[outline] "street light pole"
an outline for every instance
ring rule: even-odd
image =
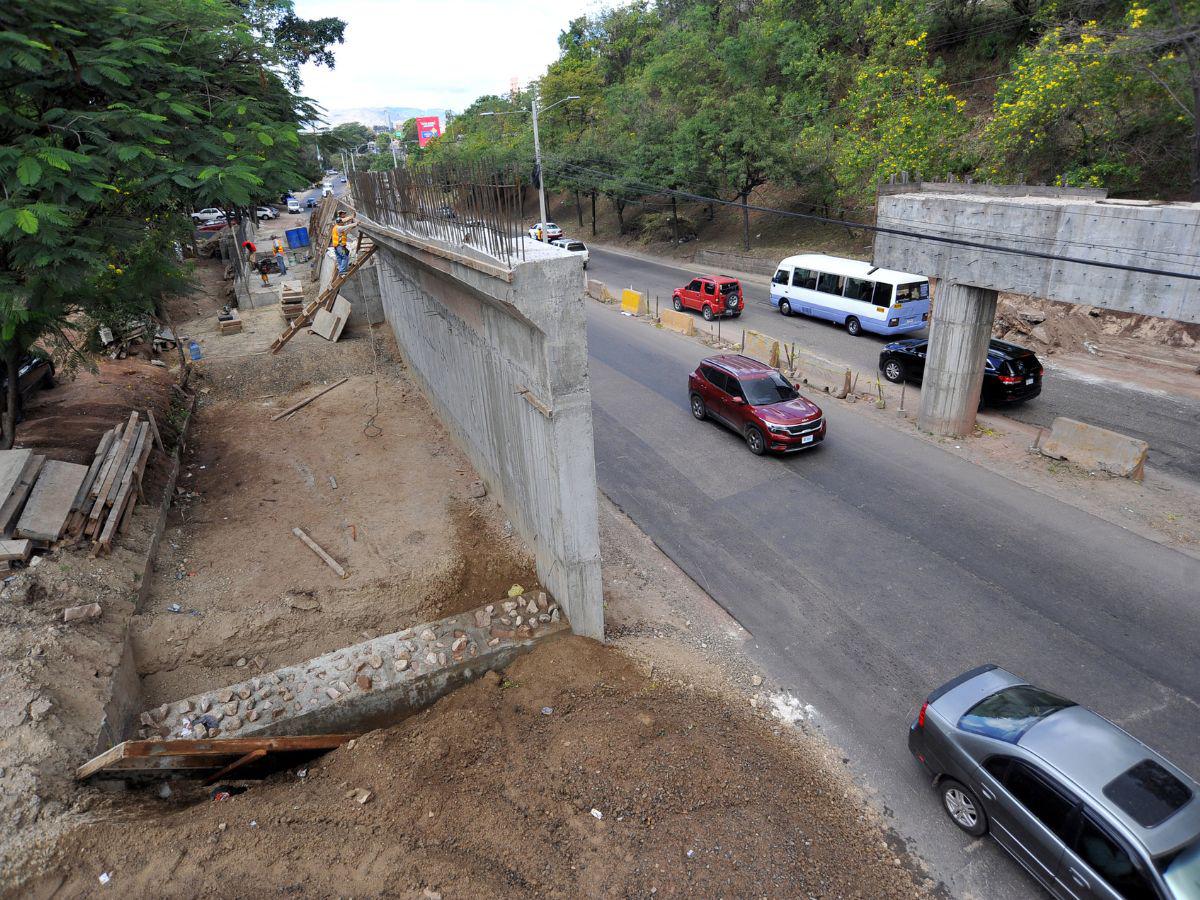
[[[539,111],[538,98],[535,93],[531,104],[535,157],[535,165],[538,181],[540,216],[540,228],[544,228],[547,221],[547,214],[540,147],[538,116]]]

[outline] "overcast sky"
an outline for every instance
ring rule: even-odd
[[[523,84],[543,73],[545,66],[557,57],[557,37],[576,16],[607,6],[595,0],[559,0],[545,3],[511,0],[295,0],[296,13],[305,18],[336,16],[346,21],[345,44],[335,46],[336,68],[332,70],[308,65],[303,70],[305,93],[327,109],[390,106],[462,110],[481,94],[499,94],[507,91],[514,76]]]

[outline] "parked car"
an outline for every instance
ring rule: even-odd
[[[692,413],[697,420],[712,418],[744,437],[751,452],[758,456],[770,451],[788,452],[810,448],[824,441],[827,425],[820,407],[805,398],[778,372],[770,366],[742,355],[722,355],[705,359],[689,377],[689,400]]]
[[[981,403],[1001,404],[1021,402],[1039,396],[1042,387],[1043,367],[1033,351],[993,338],[989,345],[981,391]],[[896,383],[904,381],[921,382],[925,366],[928,341],[924,339],[906,339],[884,345],[879,356],[879,369],[887,380]]]
[[[343,184],[347,183],[348,179],[344,176],[343,176],[339,179],[339,183],[343,183]]]
[[[530,227],[528,233],[531,238],[539,239],[539,229],[541,233],[540,241],[550,242],[560,239],[564,236],[561,228],[556,224],[552,222],[543,223],[539,222]]]
[[[586,246],[580,241],[563,237],[552,241],[552,245],[557,246],[574,254],[581,256],[583,261],[583,269],[587,268],[590,256]]]
[[[278,217],[279,211],[269,206],[259,206],[256,210],[256,216],[261,221],[274,219]]]
[[[909,749],[931,774],[946,813],[957,826],[974,837],[990,834],[1057,898],[1198,898],[1200,891],[1200,784],[1117,726],[1091,710],[1035,686],[992,664],[962,674],[928,695],[909,730]]]
[[[55,379],[55,368],[51,361],[35,354],[26,354],[19,360],[17,387],[17,423],[24,419],[24,405],[32,394],[37,390],[53,388],[56,384]],[[6,396],[8,385],[7,367],[0,366],[0,397]]]
[[[306,200],[304,206],[307,209],[312,209],[318,207],[318,202],[317,198],[309,196]]]
[[[300,202],[294,197],[290,197],[287,201],[287,208],[289,213],[300,213],[302,210]]]
[[[744,301],[740,282],[736,279],[726,276],[709,275],[695,278],[687,285],[674,291],[672,300],[675,310],[680,311],[687,309],[701,312],[705,320],[710,321],[720,316],[739,317],[744,310]]]
[[[226,217],[224,211],[218,208],[214,208],[210,207],[191,213],[191,218],[198,224],[207,224],[213,221],[218,220],[224,221]]]

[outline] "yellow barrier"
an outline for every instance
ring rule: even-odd
[[[694,316],[685,312],[678,312],[671,309],[660,312],[660,320],[663,327],[681,334],[690,336],[696,333]]]
[[[624,289],[622,292],[621,307],[623,312],[628,312],[637,316],[646,315],[648,311],[645,298],[640,292],[630,289]]]
[[[755,331],[747,330],[745,334],[745,345],[742,352],[746,355],[772,366],[778,368],[780,361],[780,341]]]

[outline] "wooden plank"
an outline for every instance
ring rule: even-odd
[[[343,568],[322,548],[314,541],[302,530],[295,526],[292,530],[293,534],[299,538],[316,554],[341,578],[346,578],[347,574]]]
[[[338,318],[338,322],[332,334],[331,341],[336,342],[339,340],[352,310],[352,306],[350,302],[338,295],[334,303],[332,311],[333,315]]]
[[[114,428],[105,432],[97,446],[93,460],[72,504],[72,511],[77,511],[82,507],[95,480],[103,466],[108,451],[118,430]]]
[[[32,543],[28,540],[17,540],[0,540],[0,562],[25,561],[29,559],[32,549]]]
[[[321,390],[271,418],[273,422],[278,420],[295,412],[330,391],[344,383],[349,379],[345,377]]]
[[[27,462],[34,452],[29,449],[15,449],[11,450],[0,451],[0,504],[4,501],[16,486]]]
[[[150,441],[148,423],[143,423],[138,429],[139,435],[133,452],[130,456],[107,520],[97,539],[99,546],[106,550],[110,549],[112,538],[125,512],[125,506],[134,487],[134,472],[146,446]]]
[[[55,542],[61,537],[75,497],[88,471],[87,466],[56,460],[48,460],[44,465],[26,503],[16,527],[15,535],[19,538],[25,538],[38,541]]]
[[[243,755],[262,748],[269,753],[317,752],[334,749],[359,736],[355,732],[337,734],[263,737],[259,738],[214,738],[202,740],[139,740],[125,741],[105,751],[76,769],[76,778],[81,780],[122,763],[121,769],[135,769],[137,760],[147,761],[147,767],[160,766],[161,762],[172,757],[185,758],[187,762],[197,763],[197,757],[207,757],[213,760],[212,768],[218,767],[222,758]]]
[[[155,443],[160,451],[165,452],[165,446],[152,409],[147,408],[146,413],[147,417]]]
[[[205,779],[205,784],[211,784],[220,779],[250,763],[267,755],[268,751],[264,748],[260,747],[245,754],[210,776]]]
[[[8,535],[13,524],[20,512],[32,488],[45,461],[45,456],[34,454],[28,458],[17,482],[0,507],[0,534]]]
[[[120,441],[118,443],[99,489],[95,493],[96,501],[89,515],[89,529],[97,522],[103,514],[110,494],[114,490],[113,486],[123,472],[123,465],[139,429],[137,428],[138,414],[136,410],[131,412]]]

